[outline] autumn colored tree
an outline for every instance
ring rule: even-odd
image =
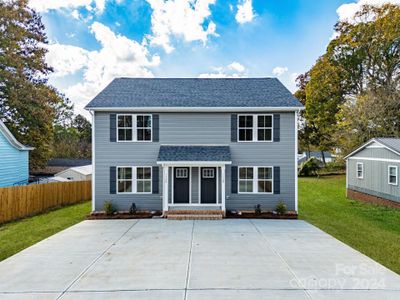
[[[309,72],[309,78],[305,87],[299,90],[299,95],[305,99],[306,111],[304,115],[310,131],[308,141],[314,146],[321,150],[328,150],[339,145],[346,153],[355,145],[361,143],[374,136],[386,136],[399,135],[398,129],[400,120],[398,113],[400,98],[400,6],[387,4],[379,7],[369,6],[363,6],[353,20],[339,22],[334,26],[338,36],[330,42],[325,54],[321,56]]]
[[[35,150],[31,152],[30,163],[31,168],[42,166],[46,163],[51,154],[51,145],[53,140],[54,122],[66,112],[71,110],[70,104],[55,88],[48,84],[48,75],[53,71],[45,62],[46,50],[44,46],[47,42],[43,24],[39,15],[27,5],[28,0],[10,0],[8,1],[0,1],[0,117],[15,136],[23,143],[35,147]]]

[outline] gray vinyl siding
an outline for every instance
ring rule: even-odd
[[[400,171],[400,162],[395,162],[377,161],[380,159],[385,159],[400,160],[400,156],[385,148],[365,148],[348,159],[347,177],[348,183],[348,188],[358,191],[394,201],[400,202],[400,179],[399,175]],[[398,166],[398,185],[390,185],[388,182],[388,166]],[[356,166],[358,162],[363,163],[364,173],[363,179],[357,178]],[[361,158],[373,158],[377,160],[367,160]]]
[[[95,112],[95,184],[96,210],[102,210],[104,200],[112,200],[120,210],[128,209],[131,203],[135,202],[139,209],[162,209],[162,172],[160,168],[160,193],[148,195],[132,194],[109,194],[109,166],[155,166],[160,144],[179,144],[183,145],[202,144],[229,145],[232,159],[232,166],[279,166],[281,171],[280,194],[231,194],[231,165],[226,166],[226,209],[231,210],[252,210],[256,204],[261,204],[263,209],[273,209],[279,201],[283,200],[291,211],[295,209],[295,113],[280,113],[280,142],[231,142],[231,113],[159,113],[159,142],[127,142],[119,143],[110,141],[110,126],[109,113]],[[198,183],[194,177],[198,175],[193,167],[192,182],[192,200],[198,199]]]
[[[357,157],[379,158],[386,159],[390,159],[399,160],[400,156],[393,152],[385,148],[365,148],[360,151],[354,154],[352,157],[356,158]]]

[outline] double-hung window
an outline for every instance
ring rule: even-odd
[[[247,115],[238,115],[238,140],[243,142],[256,141],[272,141],[273,135],[273,116],[268,114],[269,115],[251,115],[245,114]]]
[[[145,141],[150,142],[152,139],[152,115],[124,114],[119,114],[117,117],[117,124],[118,140],[119,142],[130,141]]]
[[[133,130],[132,115],[118,115],[117,125],[118,131],[118,141],[132,141],[133,139]]]
[[[388,184],[391,185],[397,185],[398,183],[398,167],[396,166],[388,166]]]
[[[133,181],[133,168],[131,167],[118,167],[117,176],[117,189],[118,193],[132,193]]]
[[[152,193],[152,171],[151,167],[117,167],[117,190],[119,194],[128,193]]]
[[[239,167],[239,178],[238,182],[239,186],[239,193],[273,193],[273,167]]]
[[[363,163],[359,162],[358,162],[356,166],[357,168],[357,178],[359,179],[363,179],[364,177],[363,167]]]

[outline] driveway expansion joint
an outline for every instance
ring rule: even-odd
[[[74,279],[67,287],[67,288],[62,291],[60,295],[56,298],[56,300],[61,299],[76,282],[86,274],[94,264],[98,261],[114,246],[132,229],[135,225],[139,223],[139,220],[134,223],[125,231],[109,246],[98,256]]]
[[[307,288],[303,285],[297,276],[288,263],[280,254],[277,250],[273,247],[265,236],[254,223],[250,218],[249,221],[254,227],[258,233],[259,234],[260,234],[262,238],[268,247],[273,253],[279,257],[279,258],[284,264],[288,270],[294,277],[295,278],[297,283],[301,288],[309,299],[314,299],[308,292]]]

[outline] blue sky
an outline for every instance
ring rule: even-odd
[[[73,0],[53,1],[31,0],[29,5],[39,11],[43,18],[49,40],[49,52],[46,59],[56,72],[51,77],[51,82],[64,93],[75,103],[76,111],[82,114],[84,105],[115,77],[119,76],[142,77],[262,77],[271,76],[278,77],[291,91],[295,90],[294,77],[308,70],[319,56],[323,53],[333,34],[333,26],[339,20],[351,16],[361,4],[368,2],[380,2],[380,0],[252,0],[113,0]]]

